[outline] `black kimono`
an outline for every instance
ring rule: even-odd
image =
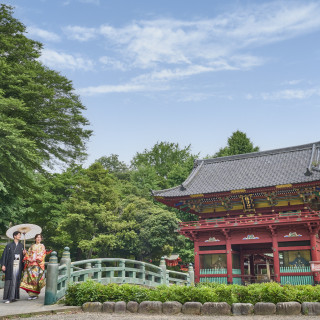
[[[23,245],[19,242],[16,246],[16,242],[11,242],[6,246],[1,259],[2,265],[6,267],[5,274],[5,283],[3,299],[13,301],[11,300],[20,299],[19,290],[21,280],[21,276],[23,268],[23,257],[24,259],[23,250]]]

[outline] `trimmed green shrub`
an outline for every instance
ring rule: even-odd
[[[86,302],[124,301],[134,301],[141,302],[147,300],[149,293],[150,289],[142,287],[136,285],[122,284],[124,285],[112,284],[105,285],[92,281],[94,280],[89,280],[81,283],[77,283],[69,285],[65,298],[66,305],[71,305],[80,306]]]
[[[170,301],[177,301],[183,304],[192,301],[204,303],[209,302],[245,303],[270,302],[274,303],[291,301],[304,302],[320,302],[320,286],[302,285],[298,286],[286,285],[282,286],[277,283],[252,284],[247,286],[205,283],[187,287],[175,285],[169,286],[162,285],[155,288],[147,288],[136,285],[123,284],[123,285],[114,284],[104,285],[97,283],[92,280],[86,282],[71,284],[68,288],[65,300],[66,305],[75,305],[79,306],[86,302],[91,302],[96,301],[102,303],[106,301],[135,301],[139,303],[143,301],[159,301],[163,302]]]

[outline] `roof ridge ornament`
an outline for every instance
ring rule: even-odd
[[[311,158],[310,156],[309,166],[308,166],[305,174],[306,176],[310,176],[313,174],[312,171],[320,171],[320,146],[314,143],[312,147]]]

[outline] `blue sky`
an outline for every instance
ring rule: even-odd
[[[88,144],[88,156],[87,165],[103,155],[118,154],[121,161],[129,162],[136,152],[152,147],[157,141],[177,142],[182,146],[191,144],[193,153],[200,153],[200,158],[214,153],[226,145],[227,139],[235,130],[242,130],[263,150],[303,144],[320,140],[319,132],[320,110],[320,1],[272,1],[160,0],[28,0],[0,1],[15,6],[15,16],[26,25],[29,37],[43,43],[42,62],[71,80],[87,109],[85,115],[89,120],[94,134]]]

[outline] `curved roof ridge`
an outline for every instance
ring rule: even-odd
[[[160,190],[151,190],[153,195],[158,195],[164,192],[175,190],[182,187],[184,189],[193,179],[200,170],[203,164],[203,160],[198,166],[194,167],[194,168],[190,174],[184,182],[177,186],[171,188]]]
[[[320,141],[316,142],[302,145],[283,148],[269,150],[256,152],[241,154],[229,156],[215,158],[207,159],[199,159],[195,161],[198,164],[203,162],[206,163],[212,163],[228,161],[245,159],[259,157],[281,153],[291,152],[293,151],[309,149],[313,147],[313,145],[319,145]]]
[[[181,185],[179,185],[171,188],[159,190],[151,190],[151,191],[154,196],[158,196],[156,195],[169,191],[175,190],[181,187]]]
[[[200,170],[204,163],[204,161],[202,161],[193,171],[185,181],[181,184],[182,186],[182,187],[186,188],[187,186],[194,178]]]

